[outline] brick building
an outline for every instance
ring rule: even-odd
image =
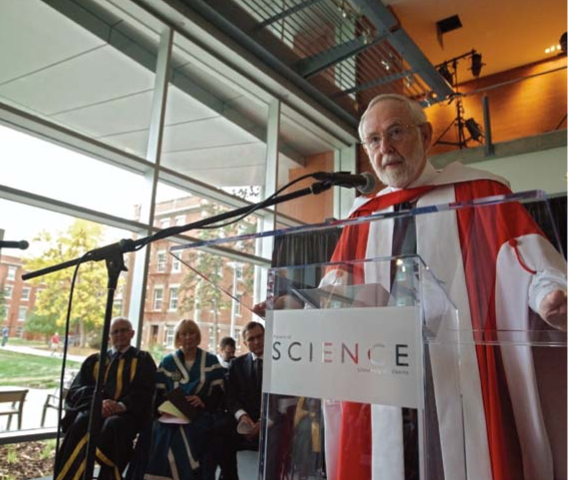
[[[39,293],[41,290],[41,286],[34,286],[23,281],[21,277],[25,272],[22,259],[17,257],[2,254],[0,257],[0,290],[4,297],[4,301],[5,313],[4,318],[0,318],[0,325],[9,327],[9,337],[30,338],[30,334],[24,332],[25,323],[33,309]]]
[[[173,348],[175,324],[182,318],[191,318],[197,321],[200,326],[202,334],[201,348],[216,352],[218,343],[222,337],[231,335],[238,341],[239,351],[242,347],[240,332],[244,325],[252,319],[252,313],[225,293],[221,292],[222,305],[216,308],[211,304],[202,305],[202,308],[191,308],[195,301],[188,301],[184,307],[183,302],[188,290],[184,288],[184,280],[191,271],[183,262],[196,266],[198,256],[212,254],[195,251],[182,251],[180,260],[170,254],[169,250],[173,243],[167,240],[161,240],[151,245],[150,261],[147,280],[142,337],[143,348],[162,347]],[[207,207],[209,203],[193,195],[183,198],[162,202],[156,205],[155,226],[162,229],[177,225],[184,225],[211,215]],[[217,257],[218,271],[213,272],[211,283],[215,283],[223,290],[230,293],[245,305],[252,306],[252,294],[246,286],[245,277],[252,275],[252,266],[232,259]],[[208,281],[199,279],[197,289]],[[193,294],[199,298],[199,290]]]

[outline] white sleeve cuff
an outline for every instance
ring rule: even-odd
[[[529,305],[532,310],[537,313],[539,312],[539,308],[544,298],[553,291],[560,290],[566,292],[566,278],[562,273],[556,270],[545,270],[536,273],[532,278],[529,288]]]
[[[247,414],[246,410],[240,409],[236,412],[235,413],[235,417],[238,422],[242,416]]]

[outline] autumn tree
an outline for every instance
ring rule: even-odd
[[[78,338],[81,348],[87,344],[87,332],[101,331],[104,319],[107,279],[106,268],[104,262],[87,262],[80,266],[75,288],[70,323],[70,332]],[[88,251],[102,245],[104,230],[102,226],[82,220],[77,220],[64,232],[58,232],[56,237],[44,230],[33,240],[45,248],[40,255],[25,260],[26,271],[33,271],[78,258]],[[42,283],[44,288],[36,303],[27,330],[47,335],[50,328],[52,333],[57,329],[64,331],[69,295],[74,267],[57,271],[31,281],[36,284]]]

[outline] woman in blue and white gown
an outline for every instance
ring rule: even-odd
[[[158,407],[166,400],[165,395],[178,387],[188,403],[200,412],[191,420],[182,419],[167,413],[161,413],[154,429],[151,453],[144,480],[164,480],[168,479],[185,480],[205,480],[215,474],[203,468],[205,459],[208,436],[218,417],[223,396],[223,369],[215,355],[198,348],[201,338],[199,327],[194,321],[185,319],[176,324],[174,344],[179,350],[164,357],[158,368],[156,389]]]

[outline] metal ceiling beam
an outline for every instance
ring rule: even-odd
[[[358,124],[358,119],[349,113],[299,75],[287,64],[241,29],[232,21],[215,8],[216,5],[221,10],[222,2],[213,2],[202,0],[180,0],[209,23],[263,62],[267,66],[272,69],[320,105],[349,126],[356,129]]]
[[[278,14],[271,17],[258,24],[255,28],[255,30],[259,30],[264,28],[274,23],[298,12],[304,9],[312,6],[324,0],[307,0],[304,2],[296,5],[290,8],[283,11]]]
[[[379,33],[387,32],[400,27],[398,20],[391,12],[388,8],[383,5],[380,0],[348,0],[360,10],[361,14],[371,21]]]
[[[416,73],[416,70],[407,70],[402,72],[378,78],[352,88],[347,89],[343,91],[333,95],[334,98],[362,91],[397,80]]]
[[[129,58],[150,71],[155,72],[157,53],[157,45],[151,43],[124,22],[120,22],[115,25],[109,24],[99,12],[100,6],[86,0],[80,0],[80,6],[76,0],[42,0],[47,4],[91,33],[115,48]],[[254,123],[248,118],[200,85],[173,67],[170,73],[171,83],[185,93],[214,111],[221,116],[249,133],[262,142],[266,142],[266,126]],[[282,145],[280,151],[300,166],[305,166],[305,157],[290,146]]]
[[[362,35],[354,39],[339,45],[333,47],[325,51],[299,61],[293,67],[300,76],[308,78],[340,62],[360,53],[369,48],[380,43],[386,39],[386,35],[382,35],[370,43],[366,36]]]
[[[441,101],[454,93],[452,89],[405,31],[401,28],[397,19],[379,0],[349,0],[352,4],[357,6],[368,20],[372,22],[376,29],[380,32],[389,32],[388,38],[388,42],[422,79],[437,96],[436,101]]]
[[[454,94],[454,91],[444,78],[439,74],[435,68],[404,30],[400,29],[392,33],[389,42],[407,62],[430,88],[436,95],[436,101],[438,102],[443,100]]]

